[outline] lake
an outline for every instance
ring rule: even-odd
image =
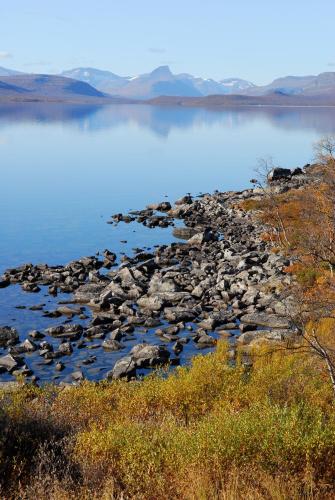
[[[92,255],[107,248],[113,251],[131,253],[133,247],[150,247],[172,241],[171,229],[147,229],[136,224],[113,226],[105,224],[113,213],[144,208],[148,203],[166,200],[172,201],[188,192],[195,194],[216,190],[237,190],[249,187],[249,179],[254,177],[258,159],[271,156],[276,165],[292,168],[311,162],[313,155],[312,144],[323,135],[335,132],[335,108],[247,108],[216,110],[192,108],[172,108],[141,105],[123,105],[99,107],[71,105],[29,103],[17,105],[0,105],[0,148],[1,170],[0,221],[0,271],[28,262],[37,263],[62,264],[85,255]],[[23,339],[31,328],[43,329],[55,322],[27,309],[15,309],[17,305],[30,306],[44,301],[49,308],[56,301],[45,295],[44,289],[40,294],[23,293],[18,285],[0,290],[0,325],[15,325]],[[88,378],[101,378],[107,360],[101,355],[101,363]],[[50,368],[44,368],[38,372],[42,380],[50,379]],[[38,362],[37,354],[32,354],[31,362],[37,366]],[[194,352],[186,352],[184,361]]]

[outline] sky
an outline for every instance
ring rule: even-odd
[[[55,73],[75,67],[86,66],[109,70],[126,77],[148,72],[160,65],[169,65],[174,73],[186,72],[198,76],[217,79],[236,77],[248,79],[257,84],[265,84],[280,76],[316,74],[326,71],[335,71],[335,0],[168,0],[56,0],[0,0],[0,66],[36,73]]]

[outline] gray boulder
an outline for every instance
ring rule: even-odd
[[[108,339],[102,343],[102,347],[106,350],[113,351],[117,351],[122,349],[123,347],[121,343],[116,340]]]
[[[10,372],[14,370],[18,367],[20,366],[22,360],[19,358],[14,358],[11,354],[7,354],[7,355],[0,357],[0,368],[6,369],[6,370]]]
[[[127,356],[118,360],[115,364],[113,368],[107,375],[107,379],[111,380],[115,380],[119,379],[124,378],[128,380],[132,377],[136,375],[136,366],[131,356]]]
[[[147,367],[159,365],[166,363],[169,360],[170,354],[166,347],[162,346],[143,344],[139,344],[134,346],[130,352],[130,354],[137,367]]]
[[[263,313],[256,313],[243,315],[240,319],[241,323],[251,324],[259,326],[263,326],[271,328],[275,328],[284,329],[290,328],[290,320],[286,317],[281,316],[273,314]]]
[[[274,342],[280,342],[294,335],[293,331],[282,329],[276,329],[272,330],[258,330],[250,331],[243,333],[239,336],[237,340],[238,344],[243,345],[252,345],[261,341],[261,340]]]

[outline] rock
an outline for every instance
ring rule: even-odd
[[[66,325],[61,325],[53,327],[50,327],[45,330],[48,335],[53,336],[60,338],[78,338],[82,335],[83,329],[82,325],[78,324],[64,324]]]
[[[104,283],[94,284],[96,283],[88,283],[83,285],[82,285],[75,291],[74,296],[75,299],[77,303],[81,303],[86,304],[95,299],[102,293],[106,286],[106,284]]]
[[[0,357],[0,367],[4,368],[5,369],[9,372],[11,372],[21,365],[22,363],[22,362],[21,358],[17,358],[11,355],[12,354],[8,354]]]
[[[166,201],[159,203],[156,208],[156,210],[162,212],[166,212],[172,209],[170,202]]]
[[[37,345],[32,341],[28,339],[27,339],[19,346],[23,347],[24,351],[27,352],[34,352],[36,349],[37,351]]]
[[[172,233],[175,238],[183,239],[184,240],[188,240],[198,233],[199,233],[199,229],[194,228],[190,227],[176,227],[173,229],[173,233]]]
[[[92,355],[82,361],[83,366],[84,365],[88,365],[94,363],[97,359],[97,357]]]
[[[243,333],[250,331],[253,331],[257,329],[257,326],[253,324],[248,324],[240,323],[239,326],[239,330]]]
[[[9,341],[14,342],[18,341],[19,337],[17,330],[15,328],[7,326],[2,326],[4,327],[0,327],[0,344],[5,344]]]
[[[195,343],[196,342],[199,347],[203,347],[212,346],[216,344],[216,340],[215,339],[204,332],[200,332],[194,339]]]
[[[56,309],[56,312],[60,314],[60,315],[64,315],[72,317],[72,316],[81,314],[82,310],[78,307],[61,306]]]
[[[170,355],[169,351],[163,346],[152,345],[144,344],[139,344],[134,346],[130,352],[130,354],[137,367],[147,367],[154,366],[166,363],[169,359]]]
[[[201,245],[204,243],[212,241],[216,241],[218,238],[217,234],[209,228],[206,228],[203,232],[195,234],[195,235],[190,238],[187,242],[188,244],[193,245]]]
[[[275,328],[284,329],[290,328],[290,320],[287,318],[272,314],[262,313],[256,313],[254,314],[246,314],[240,318],[241,323],[252,324],[252,325],[263,326],[271,328]]]
[[[27,291],[25,292],[30,292],[37,293],[41,290],[39,286],[36,283],[26,282],[21,285],[22,290]]]
[[[173,345],[172,349],[175,353],[176,355],[180,354],[183,350],[183,343],[179,341],[178,341]]]
[[[137,304],[138,304],[140,308],[145,309],[152,311],[160,311],[162,308],[164,303],[162,299],[158,296],[155,296],[147,297],[144,296],[139,299],[138,298]]]
[[[217,325],[217,320],[209,317],[210,318],[207,318],[198,323],[198,325],[199,327],[204,329],[205,330],[214,330],[216,325]]]
[[[175,201],[175,205],[181,205],[188,204],[192,204],[192,197],[190,195],[186,195],[182,197]]]
[[[45,337],[46,336],[42,333],[36,330],[30,331],[28,335],[32,338],[38,340],[36,339],[41,339]]]
[[[107,375],[107,379],[114,380],[124,378],[128,380],[136,375],[136,366],[131,356],[126,356],[126,357],[119,359],[115,364],[113,368]]]
[[[65,365],[61,362],[60,361],[56,363],[55,368],[56,371],[62,371],[65,367]]]
[[[10,280],[8,278],[2,279],[0,277],[0,288],[5,288],[9,286],[10,284]]]
[[[276,167],[271,170],[267,176],[267,180],[270,182],[277,181],[277,180],[290,179],[292,174],[290,169]]]
[[[293,169],[291,173],[292,176],[300,175],[304,175],[304,171],[299,167],[298,167],[294,169]]]
[[[72,346],[70,342],[64,342],[59,345],[58,352],[59,352],[65,355],[71,355],[73,351],[73,350]]]
[[[172,323],[177,323],[183,321],[190,321],[194,320],[196,315],[194,311],[190,309],[186,309],[179,307],[172,307],[170,308],[165,308],[164,311],[164,316],[166,320]]]
[[[80,370],[75,370],[71,375],[72,379],[77,383],[78,383],[82,382],[85,378],[83,372]]]
[[[274,330],[256,330],[244,333],[243,333],[237,338],[237,342],[242,345],[251,345],[258,341],[263,340],[279,342],[283,341],[288,338],[294,336],[294,332],[292,330],[280,329],[276,329]]]
[[[172,279],[168,279],[164,278],[160,275],[154,275],[151,280],[150,283],[148,291],[148,295],[165,293],[168,292],[175,292],[177,291],[177,287],[175,283]]]
[[[117,351],[122,349],[123,347],[121,343],[116,340],[108,339],[102,343],[102,347],[106,350],[113,351]]]

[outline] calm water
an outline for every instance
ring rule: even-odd
[[[0,158],[1,180],[0,203],[0,271],[25,262],[59,264],[108,248],[117,252],[130,252],[135,245],[141,247],[171,241],[171,229],[149,230],[137,225],[120,225],[116,228],[106,224],[111,214],[144,207],[147,203],[168,199],[173,200],[187,192],[195,194],[206,191],[240,189],[250,186],[248,180],[253,177],[258,158],[272,156],[276,164],[287,167],[301,166],[312,160],[312,143],[324,134],[335,133],[335,108],[283,108],[227,109],[220,111],[139,106],[114,106],[102,107],[25,104],[0,106]],[[40,313],[14,309],[16,305],[30,305],[51,300],[42,294],[32,295],[21,292],[19,286],[0,290],[0,324],[16,325],[23,337],[31,328],[43,328],[57,322],[41,317]],[[119,240],[128,240],[126,245]]]

